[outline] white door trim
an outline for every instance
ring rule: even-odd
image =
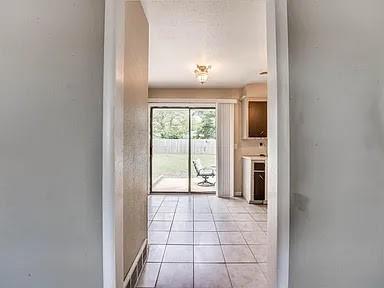
[[[289,89],[287,0],[267,0],[267,26],[268,78],[269,101],[268,110],[268,134],[269,164],[268,168],[269,204],[269,217],[268,221],[271,240],[270,257],[271,268],[269,274],[273,288],[288,288],[289,274],[289,166]],[[105,0],[104,74],[103,109],[103,173],[102,177],[103,249],[103,288],[119,288],[123,287],[122,242],[122,208],[121,204],[122,190],[122,119],[122,106],[123,86],[124,42],[124,6],[125,0]]]
[[[103,151],[102,194],[102,216],[103,281],[103,288],[123,288],[123,231],[122,227],[123,219],[123,204],[122,200],[123,190],[123,166],[122,162],[123,150],[123,83],[124,61],[124,10],[125,0],[105,0],[104,59],[103,104]]]
[[[267,42],[268,64],[268,176],[268,211],[269,263],[269,279],[271,283],[270,287],[285,288],[289,287],[289,248],[290,216],[290,145],[289,90],[289,70],[287,4],[287,0],[267,0]]]

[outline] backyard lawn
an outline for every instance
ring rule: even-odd
[[[160,175],[171,177],[188,177],[188,154],[154,154],[152,161],[152,178],[153,180],[157,179]],[[191,161],[193,160],[200,159],[202,166],[205,167],[216,166],[216,158],[214,154],[196,154],[191,156]],[[192,177],[196,177],[196,172],[191,162],[192,167],[191,168]]]

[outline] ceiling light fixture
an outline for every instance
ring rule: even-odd
[[[198,65],[197,63],[196,67],[198,68],[194,71],[196,77],[201,84],[204,84],[208,79],[208,73],[211,68],[211,65]]]

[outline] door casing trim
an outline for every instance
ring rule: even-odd
[[[270,205],[268,213],[269,239],[271,244],[269,248],[269,279],[272,287],[284,288],[289,287],[289,234],[290,186],[289,169],[290,163],[289,130],[289,74],[287,0],[266,0],[268,71],[268,77],[269,103],[268,107],[269,163],[268,172],[270,176],[268,180]],[[124,28],[125,21],[124,6],[126,0],[105,0],[105,7],[103,105],[103,145],[102,198],[102,216],[103,288],[122,288],[123,284],[122,221],[122,181],[123,177],[122,148],[122,108],[124,69],[124,45],[125,41]]]

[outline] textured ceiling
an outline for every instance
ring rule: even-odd
[[[203,87],[241,87],[248,83],[266,81],[265,76],[259,76],[258,73],[267,69],[266,49],[266,13],[265,0],[223,0],[167,1],[141,0],[150,26],[150,67],[149,77],[150,87],[200,87],[193,73],[196,64],[207,64],[212,65],[209,81]]]

